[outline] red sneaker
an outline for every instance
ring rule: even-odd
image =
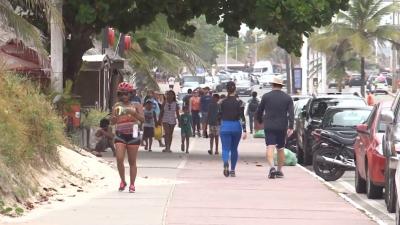
[[[131,193],[135,193],[135,186],[131,184],[129,187],[129,192]]]
[[[124,191],[127,185],[127,183],[123,181],[122,180],[119,187],[119,191]]]

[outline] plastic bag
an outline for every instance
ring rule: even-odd
[[[157,140],[161,140],[162,136],[162,126],[156,126],[154,130],[154,138]]]
[[[291,151],[290,150],[285,148],[284,151],[285,156],[285,160],[284,165],[287,166],[295,166],[297,163],[297,159],[296,154]],[[277,153],[275,150],[274,156],[274,160],[276,165],[277,165]]]
[[[265,137],[264,130],[259,130],[255,132],[253,136],[255,138],[264,138]]]

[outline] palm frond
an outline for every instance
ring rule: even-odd
[[[0,1],[0,19],[6,22],[7,25],[14,29],[16,36],[22,40],[26,43],[35,47],[39,51],[40,55],[45,55],[46,53],[43,43],[43,37],[40,31],[34,26],[26,20],[20,16],[16,14],[10,4],[6,1]]]
[[[400,26],[398,25],[381,25],[383,26],[379,26],[374,33],[371,34],[381,40],[387,41],[391,41],[389,42],[400,44]]]
[[[400,4],[396,3],[392,3],[392,4],[386,6],[380,9],[372,15],[370,17],[371,20],[381,21],[383,18],[383,17],[391,14],[398,11],[400,8]]]

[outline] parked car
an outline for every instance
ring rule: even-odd
[[[229,75],[223,74],[218,75],[216,76],[218,77],[220,81],[218,85],[216,87],[216,91],[218,92],[222,92],[225,88],[226,90],[226,85],[230,80],[231,82],[231,79]]]
[[[350,80],[349,83],[349,87],[355,86],[359,86],[363,85],[363,84],[361,80],[361,75],[357,75],[359,74],[355,75],[352,75]]]
[[[383,193],[383,189],[385,182],[385,175],[384,173],[386,165],[386,159],[383,153],[382,143],[386,128],[386,124],[382,123],[381,117],[382,113],[386,113],[386,111],[390,110],[390,106],[386,103],[378,103],[372,111],[370,116],[366,122],[357,126],[357,131],[358,135],[354,146],[354,150],[356,163],[355,180],[355,189],[357,193],[366,193],[369,199],[377,199],[382,197]]]
[[[181,88],[180,91],[182,93],[187,93],[190,88],[192,91],[200,87],[200,84],[197,82],[185,82]]]
[[[381,93],[388,94],[389,92],[389,86],[386,77],[380,76],[378,77],[375,78],[375,79],[370,86],[371,86],[370,89],[372,93]]]
[[[237,80],[236,83],[236,91],[238,95],[242,95],[251,96],[251,95],[253,91],[253,86],[251,85],[251,81],[247,79],[243,79],[241,80]]]
[[[385,135],[383,141],[383,153],[386,158],[385,179],[385,201],[388,211],[392,213],[395,212],[397,197],[395,180],[395,176],[397,167],[397,163],[399,159],[400,155],[400,96],[398,93],[391,107],[391,111],[388,113],[382,115],[382,120],[386,125],[386,130]]]
[[[313,154],[313,168],[315,173],[326,181],[334,181],[338,179],[348,170],[352,170],[355,168],[354,157],[354,150],[353,146],[357,135],[356,125],[366,122],[371,112],[371,107],[362,106],[364,107],[338,107],[334,106],[328,108],[323,118],[320,128],[315,130],[313,134],[316,144],[314,144],[312,148]]]
[[[309,98],[311,98],[311,96],[292,96],[292,98],[294,102],[294,129],[293,136],[292,134],[291,136],[287,138],[286,146],[285,147],[292,151],[296,153],[297,151],[297,144],[296,135],[294,135],[295,134],[296,134],[297,125],[297,121],[303,108],[307,103]]]
[[[274,74],[262,74],[258,79],[260,86],[259,88],[262,89],[264,87],[268,87],[270,86],[270,82],[272,82],[272,81],[275,76]]]
[[[313,96],[307,103],[303,108],[296,125],[297,127],[296,131],[297,145],[297,155],[299,163],[303,163],[306,165],[312,165],[312,151],[313,139],[311,135],[314,130],[320,126],[321,122],[326,110],[329,106],[354,107],[361,107],[367,105],[364,99],[353,95],[334,95],[324,94],[326,95]]]
[[[199,86],[203,88],[205,87],[209,87],[211,91],[213,91],[217,90],[217,86],[220,84],[220,80],[218,76],[206,76],[205,79],[205,83]]]

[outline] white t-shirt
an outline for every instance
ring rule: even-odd
[[[168,80],[168,84],[170,85],[174,85],[175,83],[175,78],[174,77],[170,77]]]

